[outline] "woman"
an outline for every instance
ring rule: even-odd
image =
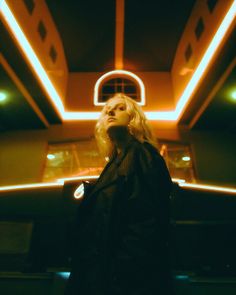
[[[94,185],[86,185],[84,198],[78,209],[78,222],[76,228],[74,254],[72,258],[72,271],[65,294],[92,295],[135,295],[170,294],[170,276],[168,258],[169,197],[172,183],[163,158],[159,155],[156,142],[148,125],[145,117],[140,107],[130,98],[122,94],[117,94],[107,102],[96,125],[95,133],[101,152],[110,159],[97,181]]]

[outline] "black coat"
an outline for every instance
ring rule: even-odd
[[[163,159],[156,150],[148,143],[141,143],[133,139],[122,154],[115,155],[106,166],[92,189],[89,188],[78,210],[78,220],[75,233],[74,252],[72,259],[72,271],[65,294],[92,295],[128,295],[170,294],[170,277],[168,257],[169,200],[172,182]]]

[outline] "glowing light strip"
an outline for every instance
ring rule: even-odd
[[[213,38],[198,66],[179,100],[176,107],[175,112],[177,119],[179,119],[186,105],[201,79],[203,74],[206,70],[211,61],[212,60],[217,49],[221,43],[226,33],[234,19],[236,14],[236,2],[235,0],[227,13],[224,18],[221,24]]]
[[[194,188],[202,190],[211,191],[224,192],[229,193],[236,194],[236,189],[234,188],[223,187],[210,185],[200,184],[183,183],[179,183],[179,186],[183,187],[187,187]]]
[[[52,102],[63,118],[64,108],[61,98],[54,87],[42,65],[26,37],[16,20],[8,6],[4,0],[2,0],[0,9],[5,19],[13,34],[28,60],[35,72],[40,81],[41,81],[44,88],[48,94]]]
[[[145,105],[145,88],[144,84],[140,78],[138,76],[131,72],[124,70],[115,70],[104,74],[98,79],[95,85],[94,92],[94,105],[98,105],[97,106],[101,105],[105,105],[105,102],[98,102],[99,90],[100,85],[104,79],[106,79],[111,76],[111,77],[117,75],[125,75],[134,79],[138,84],[141,90],[141,102],[137,104],[141,105]]]
[[[100,175],[95,175],[93,176],[81,176],[77,177],[65,178],[59,179],[56,181],[60,182],[77,180],[97,179],[99,176]]]
[[[56,275],[58,275],[60,277],[64,279],[68,279],[70,275],[70,272],[57,272]]]
[[[63,118],[65,121],[82,120],[98,120],[98,119],[101,114],[101,112],[65,112],[64,111]]]
[[[172,111],[162,112],[145,112],[145,114],[149,120],[166,121],[177,121],[180,117],[190,98],[197,86],[200,81],[201,77],[206,70],[211,61],[212,60],[217,49],[220,45],[224,36],[232,23],[235,17],[236,13],[236,0],[234,1],[223,20],[206,51],[197,68],[190,81],[186,87],[184,91],[177,104],[176,109]],[[94,99],[95,105],[101,105],[98,102],[98,91],[99,85],[103,79],[107,77],[105,73],[97,82],[95,86],[95,91],[94,89],[96,95]],[[73,116],[74,121],[80,119],[74,112]],[[92,113],[85,113],[90,115],[88,116],[92,118]],[[67,118],[70,119],[70,113],[68,112]],[[94,120],[98,117],[95,115]],[[109,75],[109,73],[106,74]]]
[[[50,187],[60,187],[64,185],[64,182],[62,181],[57,181],[59,182],[47,183],[40,183],[26,184],[22,185],[4,186],[0,187],[0,191],[5,191],[20,190],[31,189],[35,189],[43,187],[45,188]]]
[[[145,116],[146,116],[148,120],[152,120],[165,121],[176,121],[177,119],[177,113],[176,115],[174,111],[170,111],[166,112],[145,112]]]
[[[96,179],[100,176],[96,175],[92,176],[91,175],[85,176],[87,175],[80,177],[75,177],[59,179],[58,178],[57,182],[49,183],[38,183],[21,185],[5,186],[0,187],[0,191],[23,190],[21,189],[35,189],[43,187],[47,188],[52,187],[62,187],[66,181],[81,180]],[[198,184],[186,183],[184,179],[180,179],[172,178],[173,183],[174,182],[178,182],[179,186],[183,187],[187,187],[191,188],[196,189],[211,191],[223,192],[232,194],[236,194],[236,188],[225,187],[209,185],[205,184]]]
[[[73,112],[65,111],[62,101],[49,78],[46,72],[42,66],[32,48],[6,3],[5,0],[2,0],[0,9],[4,17],[15,37],[36,73],[52,101],[58,110],[63,120],[67,121],[70,120],[97,120],[98,117],[97,112],[83,112],[83,117],[81,112]],[[175,121],[179,119],[196,87],[200,81],[202,75],[205,71],[222,41],[227,31],[235,18],[236,12],[236,0],[234,1],[224,18],[221,24],[212,40],[199,64],[190,81],[186,87],[176,106],[175,110],[167,112],[146,112],[147,117],[151,120],[167,121]],[[134,74],[130,72],[121,70],[118,70],[107,73],[99,78],[95,86],[95,105],[101,105],[104,103],[98,103],[97,96],[98,88],[100,81],[109,75],[117,73],[126,74],[130,76],[140,83],[141,80]],[[140,84],[141,90],[141,104],[144,104],[145,94],[145,90],[144,85]]]
[[[79,199],[83,197],[84,195],[84,184],[82,184],[84,183],[80,184],[78,188],[76,189],[74,193],[74,197],[75,199]]]
[[[65,178],[58,179],[57,181],[61,182],[77,180],[97,179],[100,176],[98,175],[94,175],[92,176],[81,176],[77,177]],[[181,183],[185,183],[185,180],[184,179],[172,178],[173,183],[174,182]]]
[[[101,114],[101,112],[67,112],[65,111],[63,115],[63,119],[66,121],[88,120],[98,120],[98,119]],[[174,112],[144,112],[147,119],[151,121],[151,120],[170,121],[174,121],[176,120],[176,116],[174,116]]]
[[[185,180],[184,179],[172,178],[173,183],[174,182],[181,183],[185,183]]]

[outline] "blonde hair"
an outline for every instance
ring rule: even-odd
[[[145,142],[149,143],[157,149],[158,149],[157,141],[154,136],[151,128],[147,121],[147,120],[142,110],[138,104],[134,100],[127,96],[121,93],[118,93],[109,99],[103,109],[95,127],[95,137],[97,141],[98,147],[101,153],[106,157],[111,157],[114,150],[114,146],[106,132],[105,123],[104,119],[106,114],[107,107],[110,102],[117,99],[122,99],[126,106],[126,110],[130,117],[130,121],[128,127],[130,134],[134,136],[141,143]]]

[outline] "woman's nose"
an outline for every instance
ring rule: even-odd
[[[114,110],[113,109],[109,111],[108,114],[110,116],[114,116],[115,114]]]

